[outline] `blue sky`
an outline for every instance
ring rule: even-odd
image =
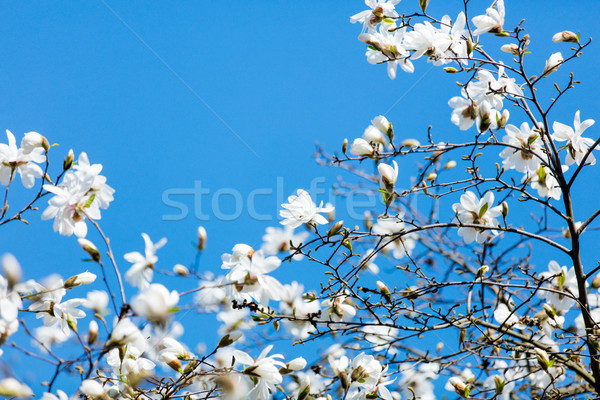
[[[208,246],[200,267],[218,272],[220,255],[239,242],[257,245],[269,222],[252,220],[245,208],[249,194],[256,188],[273,189],[282,181],[281,195],[256,195],[256,210],[276,217],[280,201],[298,188],[309,187],[314,177],[326,177],[323,188],[330,188],[341,172],[316,165],[312,156],[317,141],[331,151],[338,151],[344,138],[359,137],[374,116],[385,113],[394,125],[397,137],[415,137],[424,141],[428,125],[446,141],[463,134],[450,124],[447,100],[460,92],[454,78],[418,59],[414,75],[399,72],[396,81],[389,81],[384,67],[366,64],[363,45],[355,39],[361,28],[348,23],[349,16],[366,8],[361,1],[266,2],[248,1],[212,2],[107,1],[65,2],[32,1],[0,3],[0,122],[18,136],[36,130],[60,146],[51,150],[50,159],[58,166],[69,149],[87,152],[92,162],[102,163],[110,185],[116,189],[115,200],[102,217],[101,225],[111,240],[122,270],[128,267],[121,256],[128,251],[142,250],[141,232],[146,232],[155,240],[166,236],[170,242],[159,253],[161,267],[168,270],[176,263],[188,264],[193,258],[196,227],[201,224],[208,228]],[[582,32],[582,37],[597,37],[600,9],[595,1],[506,1],[508,26],[513,26],[524,16],[532,38],[530,66],[541,70],[550,52],[567,51],[568,45],[551,43],[550,37],[562,28]],[[38,212],[28,214],[29,226],[13,222],[0,231],[0,252],[11,251],[21,262],[27,277],[38,278],[54,270],[66,276],[87,269],[75,239],[52,233],[52,223],[41,221]],[[578,108],[584,118],[598,118],[597,44],[593,44],[578,63],[570,67],[584,84],[568,96],[552,117],[570,125]],[[164,220],[178,211],[163,202],[164,193],[194,188],[196,180],[210,191],[201,204],[208,221],[195,219],[192,196],[171,197],[189,206],[190,216],[178,221]],[[209,209],[217,190],[230,188],[238,190],[245,205],[241,216],[232,221],[219,221]],[[461,2],[431,2],[431,14],[456,16]],[[225,214],[234,213],[233,197],[224,194],[219,205]],[[29,194],[16,185],[14,208]],[[490,2],[473,0],[473,12],[482,13]],[[584,189],[598,194],[597,179]],[[503,39],[491,38],[487,45],[499,47]],[[412,7],[418,2],[406,0],[399,7]],[[555,78],[565,80],[567,71],[558,71]],[[586,211],[598,202],[588,201]]]

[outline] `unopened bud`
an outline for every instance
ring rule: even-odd
[[[74,153],[72,149],[70,149],[66,157],[63,162],[63,170],[65,170],[65,171],[71,168],[72,165],[74,160]]]
[[[506,44],[502,46],[501,47],[501,51],[511,54],[516,55],[520,54],[519,53],[519,46],[513,43],[509,44]]]
[[[445,164],[444,169],[451,169],[455,167],[456,167],[457,164],[456,161],[452,160],[450,160]]]
[[[428,181],[432,181],[436,179],[437,177],[437,173],[433,172],[432,172],[428,174],[425,180]]]
[[[506,218],[508,214],[509,210],[508,202],[504,201],[502,203],[502,212],[503,218]]]
[[[552,41],[556,43],[561,42],[566,42],[579,43],[579,35],[571,31],[563,31],[557,33],[552,37]]]
[[[307,361],[302,357],[298,357],[286,364],[286,369],[290,371],[297,371],[301,370],[305,368],[307,364]]]
[[[451,377],[448,382],[453,386],[456,393],[463,398],[469,398],[469,389],[468,387],[462,379],[457,377]]]
[[[544,304],[543,306],[543,310],[544,312],[549,318],[554,319],[556,315],[556,313],[553,307],[547,304]]]
[[[101,260],[101,256],[96,246],[90,241],[84,238],[79,238],[78,241],[79,244],[86,253],[90,256],[93,261],[98,262]]]
[[[494,377],[495,389],[496,394],[500,394],[503,392],[505,385],[506,382],[498,375],[495,375]]]
[[[506,109],[504,109],[502,113],[500,118],[497,121],[498,128],[503,128],[506,124],[508,121],[510,114],[510,112]]]
[[[477,278],[483,278],[489,271],[489,266],[487,265],[482,265],[477,272]]]
[[[88,332],[88,345],[92,345],[97,340],[98,336],[98,332],[99,330],[97,322],[95,320],[91,320],[89,324]]]
[[[342,145],[342,153],[345,155],[347,151],[348,144],[348,140],[349,139],[345,138]]]
[[[199,226],[197,230],[197,236],[198,242],[197,247],[198,251],[202,251],[205,247],[207,237],[207,233],[205,228],[203,226]]]
[[[73,276],[68,279],[64,282],[64,289],[70,289],[74,287],[86,284],[92,284],[96,279],[96,275],[87,271],[86,272]]]
[[[216,347],[221,348],[226,347],[232,344],[240,338],[241,338],[242,334],[238,332],[238,333],[227,334],[220,340],[218,346]]]
[[[390,292],[388,287],[381,281],[377,281],[376,284],[381,294],[388,303],[391,303],[392,300]]]
[[[600,288],[600,274],[593,279],[591,284],[592,288],[596,289]]]
[[[549,367],[551,367],[553,363],[551,361],[547,352],[541,349],[537,348],[534,349],[534,350],[536,354],[536,358],[541,368],[547,371]]]
[[[349,239],[345,239],[344,241],[343,239],[342,245],[348,249],[348,250],[352,251],[352,244],[350,240]]]
[[[420,145],[420,142],[415,139],[405,139],[401,144],[402,147],[408,147],[412,148],[421,146]]]
[[[423,12],[425,12],[428,6],[429,2],[429,0],[419,0],[419,5]]]
[[[342,220],[340,221],[339,221],[332,226],[327,233],[327,237],[330,237],[335,235],[338,233],[339,233],[343,226],[344,221]]]
[[[181,264],[176,264],[173,268],[173,272],[179,276],[180,276],[184,277],[189,275],[189,269],[183,265]]]
[[[3,273],[8,282],[9,287],[13,288],[12,287],[21,281],[22,277],[22,270],[20,265],[16,257],[9,253],[6,253],[2,258],[2,265]]]
[[[456,73],[460,72],[459,70],[453,67],[445,67],[444,70],[445,72],[450,73]]]

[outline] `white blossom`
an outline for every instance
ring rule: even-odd
[[[589,150],[589,154],[586,160],[586,164],[594,165],[596,161],[594,156],[589,149],[594,143],[593,139],[582,137],[583,132],[594,124],[595,120],[589,119],[581,122],[580,117],[580,112],[579,110],[575,113],[574,124],[574,129],[570,126],[565,125],[559,122],[554,122],[553,127],[553,139],[560,142],[567,141],[567,149],[566,164],[569,166],[575,163],[579,166],[585,156]]]
[[[500,34],[503,32],[503,28],[505,16],[504,0],[497,0],[495,3],[495,9],[494,6],[487,9],[485,15],[476,16],[471,20],[477,29],[473,33],[474,36],[478,36],[484,33],[490,32],[496,34]]]
[[[128,253],[124,255],[125,260],[133,264],[125,275],[125,279],[133,286],[143,289],[149,286],[149,283],[152,281],[154,264],[158,261],[158,257],[156,255],[157,250],[161,248],[166,244],[167,240],[166,238],[160,239],[157,243],[153,243],[150,238],[146,233],[142,233],[145,245],[145,250],[144,255],[136,251]]]
[[[328,220],[319,213],[323,212],[327,213],[333,211],[333,206],[324,206],[322,201],[318,207],[313,201],[309,193],[302,189],[298,189],[297,195],[288,196],[288,203],[281,204],[283,209],[280,212],[280,216],[284,218],[281,222],[282,225],[288,225],[293,228],[295,228],[303,224],[327,224]]]
[[[494,235],[498,233],[493,229],[487,229],[484,227],[498,227],[499,224],[496,218],[500,216],[502,208],[501,206],[493,206],[494,200],[494,195],[492,191],[488,191],[480,200],[473,192],[468,191],[460,197],[460,203],[453,204],[452,208],[456,215],[454,223],[463,224],[481,225],[483,228],[469,227],[461,226],[458,230],[459,236],[463,237],[464,241],[468,244],[474,241],[480,244],[484,242],[489,236],[490,232]]]
[[[35,183],[35,179],[42,177],[43,173],[42,169],[35,163],[41,163],[45,161],[44,149],[40,147],[32,149],[26,148],[29,152],[22,148],[18,148],[16,144],[16,140],[13,134],[7,129],[8,144],[0,143],[0,184],[7,186],[14,177],[17,172],[20,175],[23,186],[28,189],[33,187]]]

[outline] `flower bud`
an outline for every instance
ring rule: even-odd
[[[426,176],[425,180],[428,181],[434,181],[437,177],[437,173],[435,172],[431,172]]]
[[[286,364],[286,368],[290,371],[297,371],[301,370],[305,368],[307,364],[307,361],[302,357],[298,357]]]
[[[369,211],[365,211],[364,216],[365,229],[370,230],[373,226],[373,221],[371,213]]]
[[[22,270],[20,265],[17,259],[12,254],[8,253],[2,257],[2,263],[3,273],[7,280],[9,285],[11,288],[22,280]]]
[[[546,62],[544,70],[542,75],[546,75],[546,76],[556,71],[561,63],[564,61],[562,54],[559,52],[555,53],[553,53]]]
[[[552,41],[556,43],[560,42],[564,42],[579,43],[579,35],[571,31],[563,31],[557,33],[552,37]]]
[[[388,287],[381,281],[377,281],[376,284],[381,294],[388,303],[391,303],[392,300],[390,292]]]
[[[89,331],[88,338],[88,345],[92,345],[97,340],[99,328],[97,323],[95,320],[91,320],[89,324],[88,333]]]
[[[36,132],[27,132],[21,142],[21,147],[25,154],[29,154],[37,147],[42,147],[46,151],[48,151],[50,147],[48,140],[40,134]]]
[[[236,332],[238,333],[227,334],[221,338],[219,342],[217,347],[220,348],[226,347],[232,344],[240,338],[242,337],[242,333]]]
[[[543,310],[546,315],[552,319],[554,319],[556,315],[556,313],[553,307],[547,304],[544,304],[543,306]]]
[[[78,241],[79,244],[86,253],[90,256],[93,261],[98,262],[101,260],[101,256],[98,250],[94,244],[90,241],[84,238],[79,238]]]
[[[206,243],[207,235],[206,229],[202,226],[199,226],[197,232],[198,243],[197,246],[198,251],[202,251],[204,248]]]
[[[428,6],[430,0],[419,0],[419,5],[422,11],[425,12]]]
[[[327,234],[327,237],[330,237],[339,233],[343,226],[344,221],[342,220],[334,224],[330,229]]]
[[[354,155],[361,156],[373,156],[374,150],[370,143],[364,139],[360,138],[355,139],[350,148],[350,153]]]
[[[71,168],[72,165],[74,160],[74,154],[72,148],[68,153],[66,157],[63,162],[63,170],[65,170],[65,171]]]
[[[506,382],[498,375],[495,375],[494,377],[495,389],[496,394],[500,394],[503,392],[504,388]]]
[[[508,121],[510,114],[510,113],[506,108],[504,111],[503,109],[501,116],[497,121],[498,128],[503,128],[506,124]]]
[[[0,383],[0,395],[7,397],[14,397],[21,398],[30,397],[34,397],[33,391],[26,385],[16,380],[15,378],[10,377],[3,379]]]
[[[502,46],[501,47],[501,51],[511,54],[516,55],[520,54],[519,53],[519,46],[513,43],[509,44],[506,44]]]
[[[342,145],[342,153],[345,155],[347,151],[348,144],[348,140],[349,139],[345,138]]]
[[[534,350],[536,354],[536,358],[541,368],[547,371],[549,367],[551,367],[553,363],[551,361],[547,352],[541,349],[537,348],[534,349]]]
[[[507,202],[505,201],[503,201],[502,204],[502,214],[504,219],[506,219],[507,216],[509,211],[509,207]]]
[[[384,163],[380,163],[377,167],[380,174],[380,187],[388,192],[393,192],[395,183],[396,183],[399,171],[398,170],[398,166],[396,162],[397,161],[393,161],[394,167]]]
[[[387,136],[390,142],[393,140],[394,134],[393,128],[392,124],[388,121],[386,117],[385,117],[381,115],[376,117],[371,121],[373,125]]]
[[[87,271],[86,272],[73,276],[68,279],[64,282],[64,289],[70,289],[74,287],[86,284],[92,284],[96,279],[96,275]]]
[[[405,139],[401,144],[402,147],[408,147],[412,148],[421,146],[420,145],[420,142],[415,139]]]
[[[444,169],[451,169],[455,167],[456,167],[457,164],[456,161],[452,160],[450,160],[445,164]]]
[[[450,73],[456,73],[460,72],[459,70],[453,67],[445,67],[444,70],[445,72]]]
[[[591,284],[592,288],[596,289],[600,288],[600,274],[593,279]]]
[[[188,268],[181,264],[176,264],[173,268],[173,272],[178,275],[184,277],[189,275],[189,271]]]
[[[448,382],[453,386],[456,393],[463,398],[468,398],[469,396],[469,389],[468,387],[462,379],[457,377],[451,377]]]

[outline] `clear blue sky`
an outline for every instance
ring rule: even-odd
[[[414,137],[424,140],[428,124],[446,140],[462,133],[451,125],[447,100],[460,92],[452,77],[419,59],[413,76],[399,71],[397,80],[389,81],[384,67],[366,64],[363,45],[355,39],[361,28],[348,23],[349,16],[366,8],[362,1],[236,1],[224,2],[100,1],[78,2],[0,2],[0,129],[9,129],[19,137],[27,131],[38,131],[60,147],[52,149],[50,159],[58,166],[68,150],[86,151],[92,162],[102,162],[109,184],[116,189],[115,200],[100,221],[112,243],[123,272],[128,266],[121,257],[128,251],[142,250],[141,232],[147,232],[155,241],[166,235],[170,241],[159,253],[159,267],[169,269],[176,263],[188,264],[193,258],[195,230],[200,223],[208,229],[209,241],[202,267],[218,272],[220,255],[239,242],[258,245],[266,227],[278,223],[252,220],[245,210],[235,221],[218,221],[210,211],[210,203],[217,189],[237,188],[245,201],[253,188],[276,188],[278,176],[282,178],[285,197],[300,187],[308,187],[313,177],[326,176],[330,188],[339,172],[317,166],[312,157],[316,141],[337,152],[344,138],[359,137],[373,116],[387,112],[398,137]],[[550,43],[553,33],[565,29],[582,32],[582,37],[599,36],[600,9],[596,1],[506,1],[508,28],[524,17],[533,37],[531,63],[540,69],[551,52],[566,51],[567,45]],[[81,262],[82,254],[74,237],[66,238],[52,232],[52,223],[39,220],[39,212],[28,214],[29,226],[14,222],[0,231],[0,253],[11,251],[21,261],[27,277],[39,278],[54,270],[66,276],[93,267]],[[576,110],[581,109],[582,117],[599,119],[597,69],[600,59],[597,43],[592,45],[574,69],[583,84],[556,112],[555,118],[570,125]],[[211,216],[208,222],[194,218],[192,197],[180,197],[192,214],[180,221],[165,221],[163,217],[178,212],[162,202],[164,190],[193,187],[196,180],[212,192],[204,201],[202,212]],[[255,197],[259,213],[277,215],[280,199],[266,195]],[[454,19],[462,2],[430,1],[433,16],[448,12]],[[473,12],[483,12],[492,1],[473,1]],[[222,211],[233,213],[232,198],[223,199]],[[16,184],[14,208],[25,191]],[[404,0],[398,8],[414,7],[416,0]],[[493,38],[487,43],[500,45],[503,39]],[[589,185],[597,193],[597,179]]]

